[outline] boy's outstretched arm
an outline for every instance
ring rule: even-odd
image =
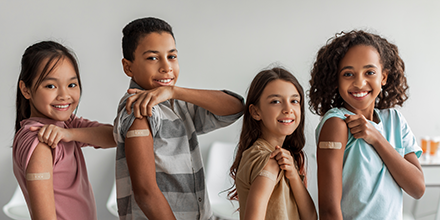
[[[164,101],[171,99],[177,99],[191,103],[201,107],[213,113],[214,114],[222,116],[235,114],[243,111],[244,105],[242,101],[237,98],[222,91],[216,90],[205,90],[185,88],[174,86],[162,86],[164,87],[159,87],[152,90],[147,90],[129,89],[128,93],[136,93],[136,95],[132,96],[127,99],[126,108],[130,114],[132,103],[135,117],[140,118],[143,116],[151,116],[152,107]]]
[[[41,127],[31,127],[30,130],[33,131],[38,131],[38,137],[40,142],[45,143],[54,149],[60,141],[68,142],[75,141],[90,144],[94,146],[98,146],[102,148],[108,148],[116,146],[113,136],[113,126],[109,125],[98,126],[94,127],[74,128],[67,129],[56,126],[56,125],[51,124],[49,125],[45,125]]]
[[[342,189],[342,180],[343,158],[345,148],[348,138],[348,130],[344,121],[339,118],[330,118],[323,124],[317,145],[318,184],[318,192],[319,214],[321,220],[342,220],[343,218],[341,209]],[[334,143],[341,143],[339,144],[332,144]],[[331,147],[334,145],[338,147]]]
[[[415,153],[409,153],[402,157],[377,129],[362,115],[349,115],[345,121],[350,129],[351,132],[355,138],[363,138],[368,143],[372,145],[379,155],[387,167],[394,179],[403,190],[415,199],[420,199],[423,195],[425,190],[424,175],[421,166]]]
[[[155,156],[154,152],[153,139],[150,130],[149,124],[146,118],[141,119],[135,119],[129,131],[139,130],[143,130],[142,135],[134,137],[126,137],[125,142],[125,151],[127,164],[129,171],[134,195],[136,202],[148,219],[155,220],[168,220],[175,219],[174,215],[166,199],[160,190],[157,184],[156,179]],[[148,132],[144,131],[148,128]]]

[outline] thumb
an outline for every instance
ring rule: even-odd
[[[35,127],[33,126],[28,129],[31,131],[37,131],[41,129],[41,127]]]
[[[279,150],[281,147],[277,145],[276,147],[275,145],[275,150],[270,154],[270,158],[272,158],[278,154]]]
[[[130,94],[134,94],[138,92],[138,91],[142,91],[141,90],[134,88],[133,89],[129,89],[126,91]]]

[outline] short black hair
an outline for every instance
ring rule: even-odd
[[[123,54],[124,58],[130,61],[134,61],[134,53],[139,43],[140,38],[146,35],[154,32],[159,33],[165,32],[171,34],[174,40],[174,35],[172,31],[172,27],[165,21],[157,18],[152,17],[143,18],[137,19],[131,22],[124,27],[122,31],[123,32],[122,45]]]

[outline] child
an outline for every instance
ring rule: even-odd
[[[27,48],[22,58],[22,69],[18,80],[16,109],[17,113],[16,124],[16,132],[13,145],[13,167],[14,173],[25,197],[32,219],[97,219],[95,203],[92,188],[89,182],[85,163],[81,147],[91,145],[102,147],[114,147],[115,143],[112,137],[112,126],[89,121],[85,119],[76,117],[73,111],[77,108],[81,92],[81,85],[77,62],[72,52],[63,46],[53,41],[43,41]]]
[[[116,169],[118,208],[120,219],[210,219],[212,215],[206,190],[202,159],[197,139],[197,134],[203,134],[221,127],[231,124],[241,116],[243,107],[242,97],[227,91],[216,91],[189,89],[175,86],[179,73],[179,69],[176,46],[171,26],[164,21],[156,18],[141,18],[131,22],[123,30],[123,56],[122,63],[125,74],[131,78],[130,89],[137,95],[125,94],[119,105],[118,114],[115,120],[114,136],[118,144],[117,149]],[[134,112],[130,114],[132,105],[135,99]]]
[[[305,186],[305,157],[303,149],[305,144],[304,127],[304,96],[303,89],[295,77],[287,71],[281,68],[274,68],[259,73],[251,83],[248,94],[241,133],[236,158],[230,170],[230,174],[235,181],[236,189],[230,192],[230,199],[239,199],[241,220],[256,219],[278,220],[289,219],[318,219],[314,204]]]
[[[404,73],[404,64],[399,55],[397,47],[380,36],[362,31],[352,31],[348,33],[343,32],[330,40],[328,44],[322,47],[319,51],[311,73],[310,87],[310,109],[323,118],[316,129],[318,178],[319,209],[320,219],[402,219],[402,189],[417,200],[423,195],[425,189],[423,173],[418,158],[422,152],[416,142],[415,138],[403,116],[393,107],[397,105],[401,106],[407,98],[406,91],[408,87]]]

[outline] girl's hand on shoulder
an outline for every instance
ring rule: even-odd
[[[280,168],[281,169],[285,171],[285,176],[289,179],[291,179],[299,177],[297,170],[295,166],[294,160],[291,154],[288,150],[284,149],[279,146],[276,146],[274,151],[271,153],[270,158],[272,158],[276,160]]]
[[[354,138],[358,139],[360,138],[364,139],[365,142],[374,146],[376,142],[383,135],[362,115],[351,115],[345,114],[346,118],[345,121],[349,129]]]
[[[131,107],[133,104],[133,113],[136,118],[142,119],[143,116],[152,116],[152,107],[160,103],[173,98],[174,90],[174,86],[163,86],[150,90],[128,89],[128,94],[135,94],[127,99],[126,106],[127,113],[131,115]]]
[[[61,141],[69,142],[72,141],[72,136],[69,130],[70,129],[65,129],[52,124],[49,125],[45,125],[41,127],[30,127],[31,132],[32,131],[39,131],[38,133],[38,137],[39,141],[46,144],[52,148],[56,148],[57,144]]]

